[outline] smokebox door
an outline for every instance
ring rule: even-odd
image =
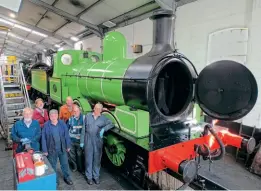
[[[239,119],[243,117],[249,113],[254,106],[257,100],[258,90],[257,83],[252,73],[243,65],[234,61],[223,60],[215,62],[207,66],[203,69],[199,75],[195,85],[195,98],[203,112],[212,117],[221,120],[235,120]]]

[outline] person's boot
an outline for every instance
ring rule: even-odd
[[[100,182],[99,178],[95,179],[94,180],[95,184],[100,184]]]
[[[73,185],[73,184],[72,180],[68,177],[69,178],[64,178],[65,183],[69,185]]]
[[[87,179],[87,183],[90,185],[94,184],[92,183],[94,182],[90,179]]]
[[[77,170],[77,164],[71,161],[69,161],[69,165],[72,172],[76,172]]]

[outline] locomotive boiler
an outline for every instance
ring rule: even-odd
[[[173,12],[165,10],[158,10],[150,18],[153,22],[153,45],[151,50],[146,54],[136,59],[127,59],[126,54],[126,39],[120,32],[108,32],[103,41],[103,54],[76,50],[69,50],[59,51],[54,58],[53,70],[51,75],[42,70],[32,69],[32,88],[54,102],[60,104],[64,103],[67,96],[71,96],[84,112],[92,111],[93,103],[102,102],[106,109],[103,113],[114,122],[115,127],[105,135],[104,145],[105,157],[116,167],[122,169],[129,177],[138,179],[144,187],[144,181],[150,174],[167,169],[180,175],[187,184],[192,183],[197,174],[198,164],[194,159],[201,156],[205,160],[218,160],[223,157],[226,145],[242,148],[246,148],[248,152],[252,152],[255,146],[255,139],[245,139],[237,135],[232,134],[226,129],[220,129],[208,124],[200,125],[187,119],[196,102],[204,113],[218,120],[237,120],[248,114],[256,103],[258,91],[256,80],[250,71],[242,64],[229,60],[218,61],[207,66],[198,74],[195,67],[188,58],[174,50],[172,45],[173,39]]]

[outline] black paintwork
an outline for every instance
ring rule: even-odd
[[[151,151],[166,147],[171,145],[176,144],[190,140],[192,136],[192,132],[196,132],[194,130],[202,129],[202,133],[203,132],[203,128],[198,124],[193,124],[192,122],[191,124],[189,120],[188,121],[175,123],[174,122],[167,124],[161,125],[158,127],[153,128],[151,134],[154,137],[150,140],[153,140],[151,144]]]
[[[150,111],[150,122],[151,126],[159,125],[173,121],[177,121],[183,119],[191,110],[193,95],[193,80],[195,76],[194,70],[189,67],[184,59],[181,58],[174,50],[172,46],[173,26],[172,28],[173,22],[172,21],[173,15],[172,11],[160,10],[155,13],[151,18],[154,22],[153,29],[153,46],[150,52],[138,58],[130,65],[125,74],[124,79],[142,79],[144,80],[137,81],[123,80],[122,91],[123,89],[123,95],[126,105],[132,106],[140,109],[144,109]],[[182,85],[183,85],[187,88],[177,88]],[[179,97],[183,97],[182,101]],[[183,102],[180,105],[179,102]],[[183,92],[179,91],[182,89]]]
[[[200,73],[197,81],[196,82],[196,89],[195,94],[197,101],[204,112],[210,116],[218,119],[225,120],[236,120],[241,118],[251,111],[255,104],[257,99],[258,92],[257,83],[252,73],[243,65],[236,62],[227,60],[225,61],[221,60],[211,64],[204,68],[204,70]]]

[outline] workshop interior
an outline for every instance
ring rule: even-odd
[[[261,27],[261,0],[74,0],[0,0],[0,178],[0,190],[210,190],[261,190],[261,99],[259,93],[261,82],[261,68],[259,64],[261,57],[259,52]]]

